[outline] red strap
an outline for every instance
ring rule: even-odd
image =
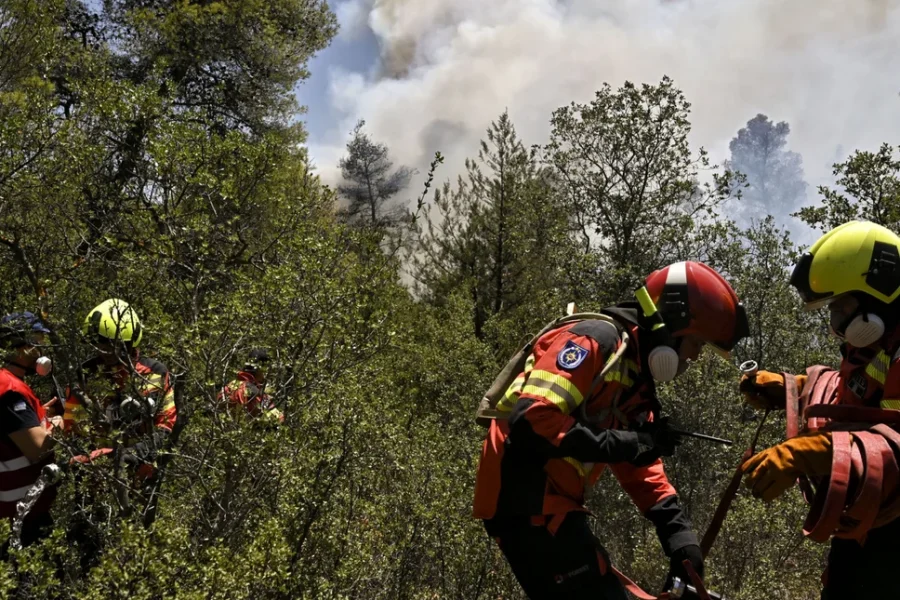
[[[742,465],[753,455],[749,448],[744,453],[727,487],[721,496],[719,504],[707,529],[703,536],[700,545],[702,556],[706,558],[724,522],[724,520],[737,493],[743,476]]]
[[[888,442],[890,453],[884,463],[884,484],[882,488],[882,504],[873,527],[880,527],[900,517],[900,489],[898,485],[900,481],[900,466],[897,461],[897,456],[900,452],[900,434],[887,425],[877,425],[870,430],[879,433]]]
[[[850,527],[845,531],[841,531],[839,537],[858,539],[864,538],[875,521],[881,503],[883,476],[883,457],[882,450],[889,448],[885,439],[877,434],[868,432],[856,432],[856,445],[860,447],[860,454],[865,457],[865,472],[860,472],[861,478],[859,489],[855,499],[851,500],[846,516],[858,522],[855,526]]]
[[[871,428],[871,430],[880,434],[891,444],[896,452],[900,452],[900,432],[897,431],[885,424],[879,424]]]
[[[800,416],[799,395],[795,376],[788,373],[782,373],[784,380],[784,387],[786,402],[786,409],[787,419],[786,434],[788,439],[798,436],[800,428]]]
[[[631,594],[640,600],[669,600],[670,596],[667,592],[664,592],[658,596],[649,593],[644,590],[620,571],[614,567],[612,567],[612,571],[626,590]]]
[[[893,410],[867,407],[840,405],[816,404],[806,408],[804,415],[805,419],[821,418],[847,423],[900,424],[900,410]]]
[[[737,494],[743,476],[742,465],[755,454],[755,447],[762,429],[769,414],[770,410],[766,410],[756,430],[749,447],[745,451],[728,486],[724,491],[711,521],[700,543],[701,552],[703,557],[707,557],[716,538],[720,531],[732,503]]]
[[[657,596],[647,592],[620,571],[614,567],[611,567],[614,574],[626,590],[631,594],[640,600],[670,600],[671,597],[669,592],[663,592]],[[684,560],[682,564],[701,600],[711,600],[702,580],[697,573],[689,560]]]
[[[700,577],[689,560],[686,559],[681,562],[684,568],[692,582],[696,590],[698,596],[700,596],[700,600],[711,600],[711,599]]]
[[[800,398],[801,413],[805,407],[835,404],[838,400],[838,388],[842,383],[839,372],[823,366],[818,366],[807,369],[808,377],[803,393]],[[827,424],[827,419],[814,417],[804,422],[804,428],[808,430],[816,430]]]
[[[851,436],[849,432],[836,431],[832,433],[833,445],[833,458],[831,474],[826,494],[818,493],[816,497],[804,524],[804,534],[812,540],[822,543],[826,542],[837,529],[841,515],[844,509],[848,488],[851,466]]]

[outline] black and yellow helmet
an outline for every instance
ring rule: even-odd
[[[900,296],[900,236],[880,225],[865,221],[851,221],[835,228],[822,236],[800,259],[793,271],[790,282],[798,291],[808,311],[817,309],[846,294],[862,293],[884,304],[890,304]]]
[[[86,317],[83,326],[83,331],[86,336],[93,341],[105,342],[109,343],[122,342],[132,347],[138,347],[142,337],[142,327],[137,314],[127,302],[119,299],[108,299],[91,310]]]

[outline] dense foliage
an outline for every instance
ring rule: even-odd
[[[546,146],[526,146],[505,113],[494,122],[458,182],[449,182],[402,219],[412,224],[398,233],[382,204],[405,186],[409,171],[392,169],[385,146],[354,132],[375,170],[352,154],[343,163],[356,196],[349,212],[310,169],[292,92],[312,55],[327,45],[337,24],[323,0],[104,0],[0,0],[0,309],[39,310],[53,327],[57,381],[65,387],[91,350],[79,333],[86,311],[109,296],[123,297],[137,308],[145,327],[144,353],[163,361],[177,377],[178,433],[158,487],[124,494],[114,465],[98,462],[65,479],[54,510],[55,534],[0,564],[0,589],[38,598],[520,598],[520,592],[497,549],[469,513],[482,433],[472,420],[477,402],[507,354],[572,301],[589,310],[628,296],[643,274],[677,259],[703,259],[727,274],[749,309],[753,335],[740,345],[731,364],[707,355],[676,384],[661,387],[666,407],[684,427],[737,440],[729,450],[690,440],[666,467],[701,532],[759,418],[739,403],[736,364],[751,357],[768,369],[798,371],[807,365],[837,360],[836,349],[817,316],[801,313],[786,276],[797,250],[787,233],[762,216],[743,231],[723,214],[722,204],[741,184],[728,169],[709,177],[706,153],[689,147],[690,105],[672,81],[601,89],[590,103],[564,106],[553,114]],[[824,549],[802,540],[800,495],[789,494],[769,507],[740,496],[708,564],[711,586],[735,599],[815,598]],[[857,214],[898,227],[900,165],[887,145],[876,153],[859,152],[836,168],[842,190],[822,190],[824,204],[800,210],[806,222],[825,228]],[[590,497],[596,527],[618,566],[652,589],[660,586],[666,565],[653,531],[613,480],[604,480]],[[215,397],[252,347],[267,346],[277,358],[269,390],[286,415],[284,427],[267,430],[228,416]],[[90,561],[66,537],[77,519],[90,522],[100,550]],[[764,428],[763,443],[778,441],[784,424],[773,418]],[[55,393],[49,379],[34,383],[44,399]],[[376,194],[360,186],[369,174],[381,182]],[[56,452],[61,463],[78,449],[65,443]]]

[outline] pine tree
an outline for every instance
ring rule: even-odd
[[[785,122],[774,123],[765,115],[759,114],[747,123],[730,142],[731,159],[728,166],[733,170],[742,173],[746,178],[746,185],[741,193],[739,213],[742,217],[762,219],[767,215],[784,216],[804,200],[806,191],[801,156],[786,149],[790,126]]]
[[[347,155],[338,161],[344,181],[338,186],[338,193],[350,203],[341,213],[350,222],[362,223],[372,227],[383,226],[395,226],[403,220],[407,213],[402,206],[388,207],[389,201],[408,186],[414,171],[408,167],[402,166],[395,169],[386,145],[374,141],[363,130],[366,121],[360,120],[355,127],[350,140],[347,145]]]

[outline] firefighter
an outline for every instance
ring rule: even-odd
[[[790,279],[808,311],[828,307],[831,332],[840,339],[841,365],[830,377],[820,376],[811,368],[806,375],[792,376],[803,399],[851,410],[862,407],[852,414],[884,418],[900,408],[900,259],[900,237],[884,227],[869,222],[853,221],[835,228],[821,237],[799,260]],[[889,477],[889,464],[873,473],[867,452],[876,446],[862,443],[854,436],[854,452],[861,452],[863,460],[843,465],[849,472],[851,486],[862,481],[882,491],[879,499],[863,511],[874,521],[872,530],[853,531],[847,538],[839,527],[827,532],[822,541],[832,538],[821,598],[827,600],[842,598],[900,598],[900,579],[893,573],[900,559],[900,521],[894,511],[884,511],[898,490],[896,478]],[[800,476],[819,482],[826,503],[835,459],[833,431],[854,427],[839,423],[801,430],[798,435],[757,454],[744,464],[745,481],[755,497],[771,502],[793,486]],[[785,376],[761,370],[755,377],[742,376],[741,389],[746,401],[756,408],[786,409]],[[853,507],[859,498],[852,489],[836,513],[842,521],[859,513]],[[882,449],[893,449],[894,460],[900,460],[900,449],[891,442],[879,446],[877,462],[882,463]]]
[[[270,358],[267,349],[258,348],[251,351],[242,370],[237,373],[236,379],[225,386],[219,395],[220,400],[226,401],[234,417],[249,415],[257,423],[267,426],[277,426],[284,422],[284,415],[275,405],[270,396],[266,393],[267,373]]]
[[[67,432],[87,440],[94,449],[93,456],[111,452],[113,430],[123,432],[120,441],[124,448],[121,459],[135,470],[144,480],[154,472],[152,464],[159,450],[174,426],[177,417],[173,389],[167,367],[161,362],[141,355],[139,349],[144,334],[138,315],[128,303],[119,299],[109,299],[92,309],[83,322],[83,333],[96,350],[96,356],[84,363],[83,370],[88,385],[86,390],[71,390],[67,395],[64,417],[64,426]],[[94,410],[88,410],[87,402],[95,404]]]
[[[491,421],[477,473],[473,514],[498,544],[527,595],[534,599],[626,598],[623,587],[611,571],[610,558],[589,527],[584,501],[585,487],[593,485],[608,465],[641,513],[654,524],[665,554],[671,559],[667,587],[674,576],[687,577],[682,562],[686,559],[702,578],[704,567],[698,540],[665,473],[661,456],[672,456],[681,439],[665,418],[660,418],[655,382],[672,380],[697,359],[706,344],[726,355],[748,331],[744,309],[730,285],[716,271],[699,262],[679,262],[652,273],[637,294],[638,302],[624,302],[602,310],[613,321],[587,320],[566,324],[538,338],[522,372],[496,407],[510,416]],[[599,382],[594,380],[619,349],[618,368],[609,370]]]
[[[3,366],[0,370],[0,424],[2,428],[0,439],[0,517],[11,519],[16,515],[16,506],[40,476],[41,468],[54,462],[52,429],[61,425],[61,417],[48,418],[45,409],[34,392],[24,380],[30,374],[48,375],[52,364],[41,352],[50,331],[33,313],[24,312],[11,314],[0,319],[0,343],[4,352]],[[24,520],[21,535],[22,547],[28,546],[49,533],[53,523],[49,510],[56,494],[56,486],[48,486]]]

